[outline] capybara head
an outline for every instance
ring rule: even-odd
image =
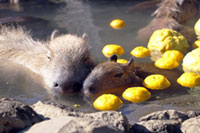
[[[176,20],[180,23],[182,23],[192,18],[197,15],[198,11],[198,5],[197,0],[163,0],[160,4],[158,9],[154,12],[154,15],[156,15],[156,17],[164,17],[162,16],[174,18]]]
[[[48,56],[49,62],[45,66],[42,73],[46,83],[50,88],[53,88],[53,91],[60,91],[69,93],[78,91],[82,88],[82,84],[87,75],[88,75],[93,68],[94,66],[94,62],[91,58],[89,52],[89,47],[87,37],[85,34],[81,37],[76,37],[78,36],[68,34],[66,35],[56,36],[57,33],[54,32],[51,37],[51,41],[49,42],[48,47],[50,52]]]
[[[89,52],[89,48],[87,36],[85,33],[81,38],[75,35],[68,34],[58,35],[58,32],[56,31],[53,32],[49,41],[44,42],[33,39],[29,34],[29,32],[24,31],[23,27],[14,28],[16,27],[2,27],[0,31],[0,59],[6,61],[11,61],[23,65],[39,75],[43,80],[48,91],[53,92],[51,91],[60,92],[73,92],[80,91],[83,82],[86,77],[94,67],[94,62],[91,58]]]
[[[83,87],[83,94],[84,92],[85,96],[96,95],[96,96],[101,94],[104,93],[117,93],[116,91],[124,90],[127,86],[138,85],[142,83],[142,81],[135,73],[134,68],[134,63],[133,58],[130,59],[128,63],[124,64],[118,63],[116,62],[117,58],[117,56],[115,55],[111,56],[111,57],[109,61],[102,63],[96,66],[88,76],[84,82]]]

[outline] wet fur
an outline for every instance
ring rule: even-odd
[[[30,33],[26,31],[21,27],[16,28],[12,27],[2,27],[0,31],[0,60],[5,61],[9,61],[17,63],[22,65],[28,68],[42,77],[46,86],[47,86],[48,90],[71,91],[77,91],[75,87],[80,87],[78,88],[80,91],[82,82],[89,73],[94,66],[94,62],[91,58],[89,54],[89,46],[86,37],[79,37],[75,35],[68,34],[60,35],[52,35],[51,39],[47,41],[43,42],[38,40],[34,40],[30,35]],[[59,86],[54,87],[55,82],[59,84]],[[74,84],[78,84],[77,86]]]

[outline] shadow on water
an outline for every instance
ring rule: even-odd
[[[89,37],[89,42],[91,46],[91,54],[99,62],[106,60],[106,58],[102,55],[101,50],[105,44],[114,43],[122,45],[126,52],[121,58],[129,59],[131,57],[129,53],[135,46],[146,46],[148,42],[142,42],[136,39],[138,30],[148,24],[148,22],[152,19],[151,14],[156,9],[152,7],[144,10],[140,10],[127,13],[127,10],[133,6],[133,5],[138,3],[138,1],[110,1],[102,0],[97,1],[92,0],[88,1],[74,0],[65,0],[68,4],[60,5],[48,4],[44,5],[34,2],[26,2],[19,5],[19,10],[14,10],[10,7],[6,8],[0,4],[0,23],[5,24],[13,24],[11,23],[22,25],[31,30],[33,37],[44,40],[48,39],[51,33],[54,29],[58,29],[62,33],[68,33],[80,35],[87,33]],[[131,122],[136,121],[138,117],[154,111],[172,108],[184,110],[200,110],[199,96],[199,92],[196,92],[192,89],[178,87],[180,88],[171,88],[171,90],[167,89],[162,91],[152,92],[153,95],[151,100],[143,104],[131,104],[126,102],[120,110],[130,118]],[[45,100],[49,98],[47,93],[41,83],[34,77],[28,75],[24,69],[20,69],[20,66],[14,65],[6,65],[2,63],[0,65],[0,97],[14,97],[26,102],[27,103],[33,103],[39,100]],[[80,109],[87,112],[94,111],[91,104],[86,103],[81,95],[72,95],[74,96],[57,97],[56,100],[68,105],[72,106],[76,103],[81,105]],[[114,30],[109,25],[110,21],[117,18],[120,18],[126,22],[126,27],[121,30]],[[151,62],[149,58],[144,59],[136,59],[135,62]],[[192,26],[197,18],[196,18],[187,23]],[[171,82],[176,83],[175,79]]]

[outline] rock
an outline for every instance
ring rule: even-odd
[[[200,115],[200,112],[191,111],[189,111],[187,112],[186,113],[189,118],[192,118]]]
[[[133,126],[131,130],[131,132],[136,133],[149,133],[153,132],[160,133],[171,133],[175,132],[176,133],[180,133],[180,127],[179,129],[180,124],[181,123],[176,120],[148,120],[150,121],[145,121],[139,122],[134,125]]]
[[[130,131],[129,130],[130,126],[128,121],[125,115],[124,116],[121,112],[113,111],[103,111],[99,112],[86,114],[85,115],[81,117],[85,118],[84,117],[86,118],[89,117],[93,120],[102,120],[109,125],[110,124],[124,132]]]
[[[80,130],[87,132],[97,132],[105,130],[109,132],[115,132],[113,131],[120,132],[125,132],[129,131],[129,124],[127,119],[121,112],[111,111],[104,111],[93,113],[83,113],[66,106],[59,106],[55,104],[53,104],[38,102],[32,106],[37,113],[42,115],[47,118],[49,118],[52,120],[47,120],[47,123],[43,125],[42,123],[37,124],[30,128],[27,132],[38,131],[43,128],[44,130],[44,126],[48,124],[53,125],[54,121],[59,121],[62,123],[56,125],[60,127],[52,126],[48,126],[52,128],[53,128],[52,131],[56,132],[60,132],[61,129],[68,131],[79,131]],[[61,119],[66,119],[62,121]],[[71,126],[67,126],[69,125],[69,122]],[[57,129],[53,130],[55,127]],[[73,130],[70,128],[74,128]]]
[[[182,112],[173,110],[163,110],[165,111],[161,111],[155,112],[140,118],[139,120],[140,121],[133,125],[133,126],[131,130],[133,132],[160,132],[165,133],[174,132],[179,133],[180,131],[180,126],[183,121],[189,118],[188,115]]]
[[[65,105],[63,105],[56,103],[52,101],[50,101],[43,103],[39,101],[38,102],[32,105],[32,107],[38,114],[42,115],[46,118],[50,118],[51,119],[63,116],[77,114],[74,112],[78,112],[79,111]]]
[[[189,118],[188,117],[185,113],[179,111],[173,110],[163,110],[165,111],[160,111],[154,112],[145,116],[142,117],[138,120],[141,121],[156,120],[177,120],[181,122]]]
[[[200,131],[200,116],[196,116],[198,117],[194,117],[187,120],[182,123],[181,127],[181,131],[184,133],[199,133]]]
[[[1,100],[0,98],[0,132],[2,133],[15,132],[25,128],[43,120],[43,117],[39,116],[31,107],[18,101],[11,99],[6,98],[2,98]]]
[[[122,131],[116,127],[111,124],[108,124],[102,120],[95,120],[88,118],[79,118],[67,116],[62,117],[56,118],[49,120],[47,120],[37,124],[33,125],[28,131],[23,131],[26,133],[39,133],[44,131],[45,128],[45,132],[52,133],[64,133],[81,132],[86,133],[90,132],[95,133],[99,133],[103,132],[110,133],[117,132],[121,133],[124,131]]]

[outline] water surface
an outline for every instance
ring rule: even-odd
[[[112,43],[122,45],[125,50],[125,54],[120,58],[130,59],[130,51],[137,46],[146,46],[147,42],[138,41],[136,37],[138,30],[148,24],[148,22],[152,19],[151,15],[155,8],[150,8],[132,11],[133,12],[127,12],[132,6],[138,3],[138,1],[98,1],[93,1],[87,2],[79,0],[66,0],[67,4],[65,5],[43,5],[33,2],[23,3],[18,7],[17,11],[8,5],[3,8],[0,7],[0,17],[3,18],[7,17],[26,16],[32,17],[32,21],[27,21],[19,24],[25,25],[28,30],[30,30],[34,38],[45,40],[48,39],[51,33],[54,29],[58,29],[62,33],[67,33],[76,34],[81,36],[84,32],[88,34],[91,48],[91,53],[95,60],[101,62],[107,59],[102,55],[101,50],[104,46],[104,45]],[[48,94],[39,82],[37,82],[37,76],[29,76],[29,72],[23,70],[20,66],[5,64],[5,62],[1,62],[0,69],[0,97],[13,97],[21,100],[27,103],[33,103],[39,100],[45,100],[49,99]],[[133,122],[143,115],[154,111],[172,108],[182,110],[200,110],[200,101],[199,97],[200,91],[197,89],[188,89],[188,93],[184,93],[174,92],[174,95],[170,94],[154,94],[153,98],[144,104],[131,104],[127,102],[120,110],[129,117],[131,122]],[[64,98],[60,97],[57,98],[63,103],[71,106],[74,104],[81,104],[81,110],[90,112],[95,111],[90,104],[88,104],[83,101],[83,97],[78,95],[76,96],[68,96]],[[110,21],[120,18],[126,22],[126,27],[121,30],[114,30],[109,25]],[[143,59],[135,59],[136,62],[151,62],[149,58]],[[192,26],[198,18],[194,18],[187,24]]]

